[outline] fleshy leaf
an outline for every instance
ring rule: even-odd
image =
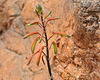
[[[39,3],[36,7],[36,8],[40,14],[41,12],[42,14],[42,7]]]
[[[68,37],[72,37],[62,32],[55,32],[54,34],[62,35],[63,36]]]
[[[44,54],[42,57],[42,61],[45,66],[45,62],[43,56],[44,58]]]
[[[51,10],[45,17],[45,19],[51,14]]]
[[[37,63],[38,67],[39,65],[42,52],[43,49],[44,49],[44,45],[43,47],[42,46],[39,52]]]
[[[57,54],[57,48],[55,43],[53,41],[52,45],[53,43],[54,54]]]
[[[32,54],[29,59],[27,65],[29,65],[34,55],[40,51],[40,48],[39,50]]]
[[[43,38],[44,31],[42,31],[42,32],[39,43],[41,43],[41,42]]]
[[[34,53],[35,47],[37,42],[40,38],[41,37],[37,37],[32,44],[31,48],[31,52]]]
[[[52,19],[48,19],[48,21],[60,19],[58,18],[50,18]]]
[[[34,23],[27,24],[24,26],[29,26],[36,25],[40,22],[32,22]]]
[[[35,8],[35,12],[39,18],[39,14],[37,10]]]
[[[40,34],[37,32],[33,32],[31,33],[30,33],[24,36],[24,39],[30,37],[30,36],[36,34]]]

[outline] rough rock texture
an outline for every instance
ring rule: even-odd
[[[57,31],[64,32],[67,34],[72,36],[70,40],[70,38],[66,38],[62,36],[54,36],[49,43],[54,40],[57,42],[58,51],[58,55],[53,55],[52,48],[50,52],[51,62],[51,66],[53,74],[54,80],[100,80],[100,0],[36,0],[0,0],[0,80],[49,80],[49,76],[46,65],[43,65],[42,61],[41,63],[40,61],[40,67],[37,67],[36,62],[37,58],[37,54],[34,58],[29,66],[26,66],[30,53],[30,48],[31,44],[37,35],[24,40],[23,37],[26,33],[31,33],[29,32],[37,31],[41,32],[41,30],[37,26],[27,27],[23,26],[27,23],[33,22],[38,20],[35,13],[34,14],[35,5],[40,4],[43,6],[44,14],[45,16],[49,11],[53,11],[49,18],[54,17],[60,17],[60,19],[56,21],[51,21],[47,26],[48,36],[50,36],[53,32]],[[42,44],[37,44],[37,50],[41,45]]]

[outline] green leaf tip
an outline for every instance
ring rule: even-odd
[[[53,43],[54,54],[57,54],[57,48],[55,43],[53,41],[52,45]]]
[[[58,16],[56,19],[60,19]]]
[[[37,10],[35,8],[35,12],[38,17],[39,17],[39,14]]]
[[[50,18],[52,19],[48,19],[48,21],[60,19],[58,18]]]
[[[42,11],[42,7],[39,3],[37,6],[36,4],[36,8],[40,14]]]
[[[31,51],[33,54],[36,46],[37,41],[41,38],[39,37],[37,37],[32,44],[31,49]]]
[[[51,10],[45,17],[45,19],[51,14]]]
[[[72,37],[62,32],[56,32],[53,34],[63,35],[61,36],[70,37],[68,38]]]
[[[27,24],[24,26],[29,26],[36,25],[40,22],[32,22],[34,23]]]
[[[32,23],[31,24],[27,24],[24,26],[30,26],[34,24]]]

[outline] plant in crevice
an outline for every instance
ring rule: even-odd
[[[47,34],[46,27],[48,22],[50,21],[60,19],[58,18],[53,18],[47,19],[48,17],[51,13],[51,10],[44,18],[43,15],[43,11],[42,6],[38,4],[36,7],[35,12],[38,17],[39,18],[41,22],[37,22],[39,21],[35,22],[25,25],[28,26],[35,25],[39,26],[42,30],[42,33],[37,32],[33,32],[28,34],[24,36],[24,39],[36,34],[40,35],[34,40],[32,44],[31,49],[32,54],[29,59],[27,65],[29,65],[32,59],[35,54],[38,54],[38,59],[37,57],[38,61],[37,59],[37,65],[39,66],[41,56],[42,56],[42,60],[45,65],[43,57],[44,55],[45,56],[47,63],[48,70],[50,75],[50,79],[53,80],[53,79],[50,66],[49,51],[50,50],[52,45],[53,45],[54,53],[55,54],[57,54],[57,50],[56,43],[53,41],[50,46],[48,43],[48,41],[55,35],[61,35],[66,37],[70,37],[70,36],[62,32],[57,32],[53,33],[48,39]],[[35,48],[38,41],[39,41],[40,44],[42,41],[45,43],[39,50],[35,51]],[[46,48],[46,52],[42,51],[45,49],[43,48]],[[43,56],[42,55],[43,53]]]

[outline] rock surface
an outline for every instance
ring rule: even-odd
[[[100,80],[100,0],[36,0],[0,0],[0,80],[49,80],[49,76],[46,65],[43,65],[42,60],[40,63],[40,67],[37,67],[36,63],[37,57],[37,55],[34,57],[30,65],[26,67],[26,64],[30,55],[30,48],[31,44],[37,35],[24,40],[23,37],[26,33],[31,33],[29,32],[37,31],[41,32],[41,28],[40,30],[37,26],[28,27],[24,27],[26,23],[30,23],[38,20],[35,13],[34,14],[35,7],[38,3],[42,5],[43,6],[44,14],[45,16],[49,11],[53,11],[49,18],[56,17],[60,17],[60,19],[56,21],[53,21],[49,22],[47,26],[48,35],[49,37],[52,33],[57,31],[66,33],[67,34],[72,36],[72,38],[66,38],[62,36],[54,36],[49,43],[53,40],[57,42],[58,51],[58,55],[53,55],[52,48],[51,51],[51,55],[50,53],[51,61],[51,66],[54,79],[55,80]],[[38,44],[37,49],[38,49],[41,44]]]

